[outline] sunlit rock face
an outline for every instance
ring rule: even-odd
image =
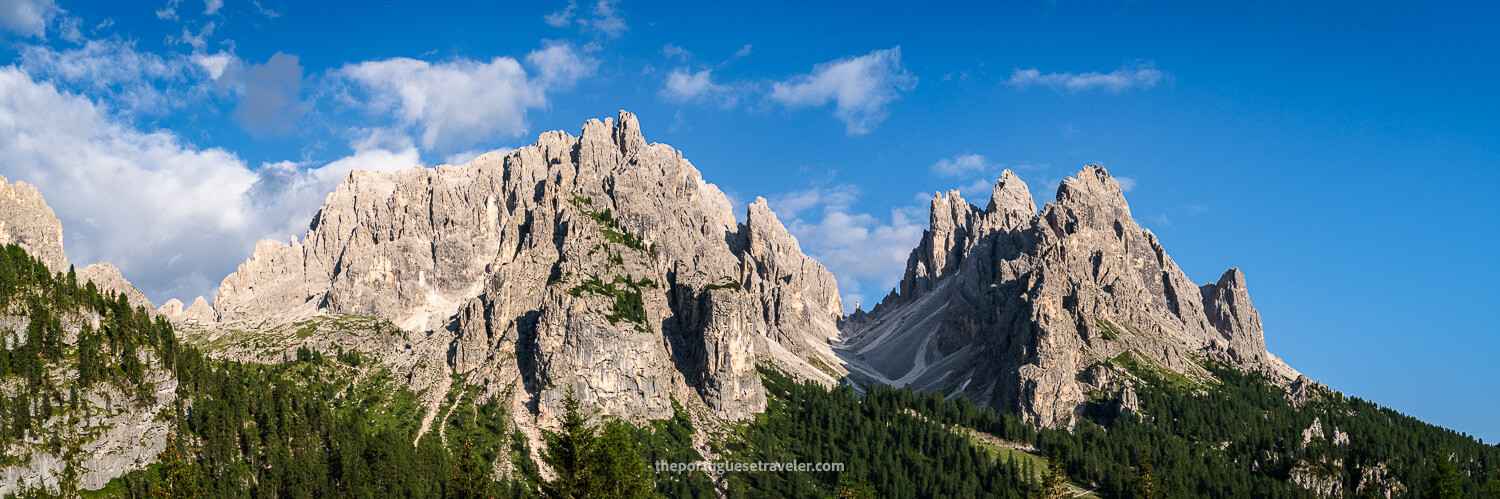
[[[1110,379],[1111,360],[1127,353],[1189,376],[1207,375],[1193,356],[1266,372],[1279,380],[1291,381],[1298,374],[1266,350],[1259,315],[1249,301],[1244,275],[1232,268],[1214,283],[1195,285],[1173,261],[1151,232],[1136,224],[1117,181],[1099,166],[1090,166],[1060,184],[1055,201],[1038,211],[1025,184],[1008,170],[1002,174],[985,209],[972,206],[953,191],[932,198],[930,227],[912,253],[899,288],[868,313],[858,313],[845,321],[839,353],[856,378],[933,391],[960,394],[1047,427],[1072,421],[1090,387],[1121,394],[1128,387]]]

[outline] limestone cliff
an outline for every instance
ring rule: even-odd
[[[1208,375],[1191,357],[1195,356],[1262,371],[1287,382],[1298,375],[1266,350],[1259,315],[1250,303],[1243,273],[1231,268],[1215,283],[1198,286],[1173,262],[1152,233],[1136,224],[1117,181],[1101,167],[1090,166],[1060,184],[1056,199],[1038,212],[1025,184],[1007,169],[995,187],[990,203],[983,211],[963,200],[955,190],[932,199],[930,226],[912,253],[899,292],[890,295],[869,313],[847,319],[839,352],[859,378],[919,389],[963,394],[979,403],[1016,413],[1039,426],[1071,421],[1090,387],[1125,395],[1128,388],[1110,380],[1111,361],[1128,354],[1193,377]]]
[[[23,248],[31,255],[44,263],[54,272],[66,272],[70,266],[63,248],[63,234],[61,225],[54,213],[34,186],[24,182],[11,183],[4,177],[0,175],[0,245],[15,244]]]
[[[547,421],[568,388],[609,414],[657,419],[671,414],[671,398],[700,403],[721,417],[740,418],[763,409],[766,400],[754,365],[764,360],[808,378],[830,382],[843,375],[830,346],[842,309],[833,275],[806,256],[761,199],[749,207],[745,224],[737,224],[728,200],[671,146],[646,143],[635,116],[622,111],[616,120],[590,120],[577,137],[558,131],[543,133],[535,144],[506,153],[490,153],[461,166],[414,168],[392,173],[354,171],[326,200],[301,240],[260,242],[251,258],[223,281],[213,301],[219,322],[287,321],[319,314],[362,314],[383,317],[416,334],[412,351],[432,352],[422,365],[452,367],[468,381],[509,397],[516,414]],[[413,374],[444,388],[447,376]]]

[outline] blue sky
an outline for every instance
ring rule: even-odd
[[[1096,161],[1123,179],[1137,220],[1154,231],[1191,278],[1205,283],[1234,265],[1245,271],[1273,353],[1332,387],[1495,442],[1500,325],[1493,318],[1500,274],[1493,262],[1500,223],[1500,102],[1492,90],[1500,69],[1497,7],[1486,3],[1250,2],[1229,6],[1184,2],[1016,2],[999,5],[868,3],[857,9],[798,3],[535,2],[437,5],[406,0],[327,2],[188,0],[145,3],[0,0],[0,175],[38,185],[63,222],[74,263],[113,261],[156,302],[207,294],[249,254],[255,239],[299,237],[324,195],[352,168],[389,169],[464,161],[484,151],[526,145],[546,129],[578,130],[585,119],[637,112],[648,140],[672,144],[741,205],[764,195],[809,251],[836,272],[846,301],[869,304],[889,290],[926,223],[926,205],[934,190],[958,189],[980,206],[1001,169],[1013,168],[1045,202],[1059,180]]]

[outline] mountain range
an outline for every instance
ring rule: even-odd
[[[560,131],[542,133],[534,145],[481,156],[466,164],[385,172],[354,171],[326,198],[299,239],[260,242],[211,297],[154,306],[106,262],[74,271],[63,249],[62,227],[35,187],[0,181],[0,245],[12,243],[54,272],[142,309],[145,318],[171,323],[178,341],[220,361],[270,365],[320,355],[354,356],[352,380],[388,379],[409,393],[413,446],[426,435],[450,431],[446,422],[462,403],[487,404],[520,434],[526,460],[539,461],[546,431],[558,428],[573,397],[601,417],[643,424],[685,416],[694,422],[690,445],[701,457],[725,456],[721,435],[774,410],[766,371],[827,388],[846,386],[860,392],[879,386],[964,399],[1037,428],[1071,431],[1106,408],[1110,419],[1145,413],[1141,392],[1167,380],[1206,392],[1230,371],[1262,379],[1292,404],[1343,396],[1307,378],[1270,352],[1243,271],[1230,268],[1215,280],[1198,285],[1174,262],[1152,232],[1136,224],[1118,181],[1094,164],[1059,183],[1055,201],[1038,209],[1025,182],[1006,169],[983,209],[951,191],[932,197],[929,226],[910,255],[899,286],[871,309],[846,315],[833,274],[805,253],[762,197],[749,204],[739,220],[727,197],[672,146],[647,142],[635,115],[622,111],[614,119],[588,120],[577,137]],[[140,354],[157,391],[81,397],[102,412],[73,426],[109,428],[88,444],[96,457],[79,461],[47,449],[46,438],[5,444],[6,454],[30,457],[1,462],[0,494],[71,484],[90,491],[162,459],[174,411],[191,412],[165,355]],[[1316,495],[1343,495],[1357,490],[1399,495],[1413,490],[1340,460],[1344,481],[1290,464],[1285,479]],[[64,345],[80,344],[109,312],[61,312]],[[29,323],[22,303],[10,304],[10,348],[20,348]],[[1346,430],[1313,418],[1305,439],[1348,440]],[[495,461],[495,474],[516,475],[528,465]],[[6,382],[6,396],[19,396],[21,385]]]

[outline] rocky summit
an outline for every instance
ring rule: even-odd
[[[45,264],[54,272],[66,272],[69,267],[67,256],[63,248],[63,231],[60,223],[36,187],[25,182],[10,183],[5,177],[0,176],[0,245],[13,244],[19,246]]]
[[[1060,183],[1055,200],[1038,211],[1025,183],[1007,169],[1001,176],[985,209],[977,208],[954,191],[932,197],[930,227],[910,255],[901,285],[868,313],[858,312],[845,321],[838,352],[857,379],[958,395],[1016,414],[1037,425],[1050,426],[1075,421],[1091,389],[1115,395],[1123,408],[1135,400],[1130,378],[1119,374],[1121,363],[1144,363],[1195,379],[1209,376],[1195,357],[1263,372],[1285,384],[1301,376],[1266,350],[1260,318],[1250,301],[1244,274],[1231,268],[1215,282],[1196,286],[1172,260],[1152,233],[1135,222],[1118,183],[1102,167],[1090,166]]]
[[[617,119],[589,120],[578,137],[559,131],[543,133],[535,144],[505,153],[488,153],[464,165],[408,169],[391,173],[355,171],[326,199],[301,240],[259,242],[252,257],[223,281],[213,301],[218,327],[290,322],[323,314],[371,315],[387,319],[410,333],[410,342],[386,354],[407,367],[415,389],[428,389],[434,409],[456,372],[460,381],[499,395],[524,426],[550,422],[568,391],[605,412],[637,420],[671,416],[673,399],[737,420],[763,410],[767,401],[755,365],[763,362],[830,385],[845,374],[831,348],[843,309],[832,274],[804,254],[762,198],[751,204],[741,225],[725,196],[673,147],[646,142],[635,115],[622,111]]]

